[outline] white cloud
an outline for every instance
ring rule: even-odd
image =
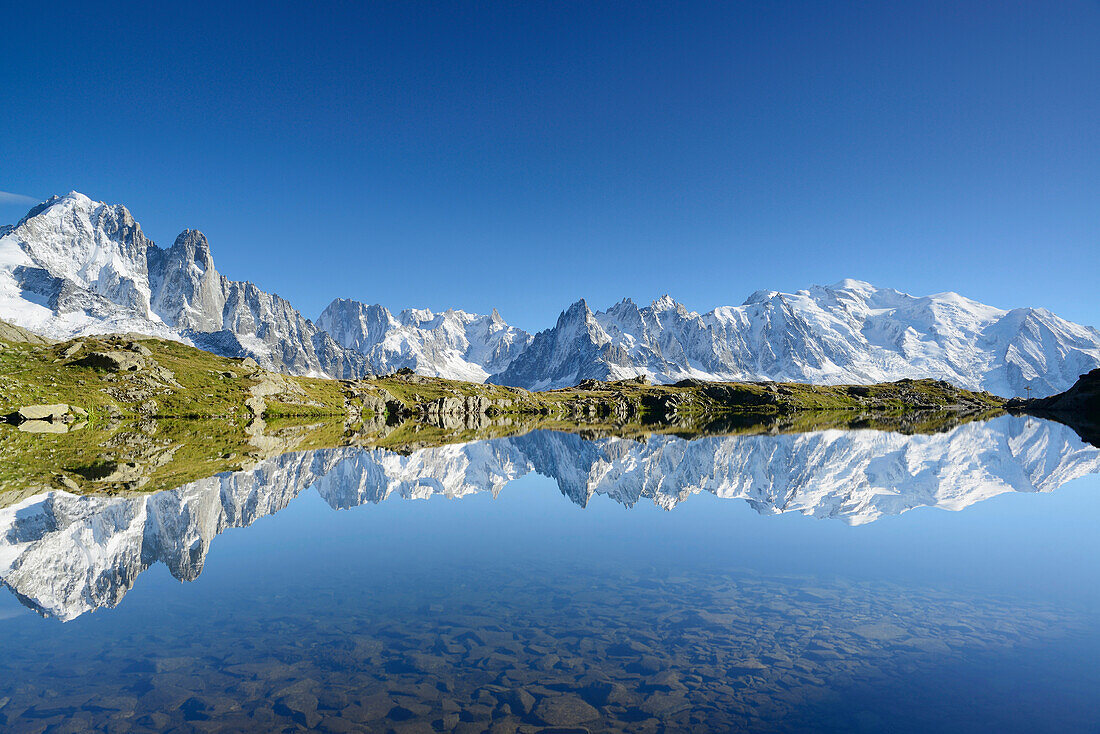
[[[35,204],[40,203],[41,200],[35,197],[9,192],[0,191],[0,204]]]

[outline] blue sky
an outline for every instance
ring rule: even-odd
[[[151,238],[166,247],[187,226],[207,232],[219,270],[287,297],[312,318],[336,295],[402,307],[500,309],[507,320],[529,329],[545,328],[578,296],[601,308],[627,296],[646,302],[667,292],[697,311],[740,302],[757,288],[791,290],[852,276],[918,294],[954,290],[998,306],[1043,305],[1070,319],[1100,325],[1100,2],[882,3],[531,3],[346,3],[316,9],[304,4],[189,4],[185,7],[12,4],[5,10],[5,50],[0,72],[0,191],[40,198],[76,189],[96,199],[127,204]],[[0,195],[0,222],[14,222],[29,206]]]

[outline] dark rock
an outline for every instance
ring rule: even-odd
[[[1083,440],[1100,448],[1100,368],[1096,368],[1079,377],[1078,381],[1067,391],[1050,397],[1031,400],[1012,400],[1005,406],[1009,411],[1026,413],[1053,419],[1070,426],[1080,435]]]
[[[132,352],[118,351],[111,351],[107,352],[92,352],[71,364],[104,370],[110,372],[135,372],[145,368],[145,361],[141,356]]]
[[[309,728],[315,728],[320,721],[321,717],[317,711],[318,705],[317,697],[303,691],[295,692],[285,696],[277,701],[275,707],[275,713],[289,717]]]

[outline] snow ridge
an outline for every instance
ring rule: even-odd
[[[968,389],[989,391],[1004,396],[1023,395],[1029,386],[1035,395],[1048,395],[1068,389],[1078,376],[1100,365],[1100,331],[1066,321],[1044,309],[999,310],[951,292],[918,297],[859,281],[845,280],[832,286],[815,286],[793,294],[758,290],[739,307],[722,306],[700,316],[666,296],[643,308],[627,299],[602,312],[593,312],[582,299],[563,312],[554,327],[535,335],[529,348],[489,382],[535,389],[567,387],[583,379],[620,379],[643,375],[663,384],[686,379],[814,382],[821,384],[862,384],[910,378],[939,378]]]

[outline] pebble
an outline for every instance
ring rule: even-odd
[[[124,720],[136,730],[244,730],[544,732],[599,732],[718,731],[777,728],[805,702],[819,700],[837,686],[890,679],[926,663],[962,659],[974,650],[1005,649],[1065,627],[1068,618],[1056,609],[958,597],[941,591],[861,584],[812,582],[714,573],[668,577],[631,573],[596,575],[590,570],[547,566],[518,579],[504,571],[472,580],[444,567],[386,586],[386,595],[344,588],[318,591],[287,606],[285,599],[259,599],[249,615],[237,603],[216,604],[199,616],[165,609],[162,623],[114,637],[90,636],[44,650],[31,646],[6,649],[5,670],[20,670],[18,681],[0,699],[0,726],[11,731],[59,731],[76,726],[91,730],[122,731]],[[442,611],[416,595],[419,588],[449,598]],[[579,577],[591,588],[572,589]]]

